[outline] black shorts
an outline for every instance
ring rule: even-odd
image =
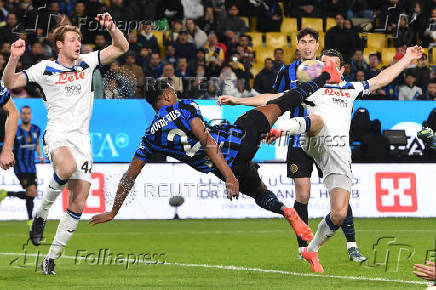
[[[256,153],[260,147],[261,140],[266,137],[269,132],[271,127],[266,117],[262,112],[255,110],[250,110],[236,120],[235,125],[242,129],[243,129],[244,133],[238,154],[234,160],[237,161],[249,163],[254,157]]]
[[[258,194],[259,188],[262,182],[258,172],[258,168],[260,167],[256,162],[252,161],[248,162],[244,162],[234,161],[232,167],[232,171],[235,176],[238,180],[239,184],[239,191],[245,195],[255,198]],[[214,173],[219,178],[224,181],[226,181],[221,174],[217,169]]]
[[[22,185],[23,189],[25,189],[29,186],[33,185],[37,185],[37,177],[35,173],[17,173],[15,174],[19,180],[21,185]]]
[[[286,158],[287,168],[287,177],[292,179],[297,178],[310,178],[312,174],[313,170],[314,163],[318,170],[318,174],[321,179],[323,175],[321,171],[318,167],[316,163],[311,156],[308,155],[302,148],[298,147],[293,147],[291,143],[288,148],[287,159]]]
[[[261,140],[267,135],[271,128],[267,119],[262,112],[255,110],[250,110],[240,117],[237,120],[234,124],[240,128],[243,129],[244,133],[238,154],[235,159],[232,165],[232,170],[236,178],[238,179],[240,192],[255,199],[262,181],[261,180],[258,171],[259,165],[252,160],[259,148]],[[217,169],[214,174],[222,180],[225,181],[223,177]]]

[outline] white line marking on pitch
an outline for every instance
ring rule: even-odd
[[[210,268],[226,270],[235,271],[257,272],[266,273],[271,273],[287,275],[295,276],[308,277],[316,277],[323,278],[340,279],[351,280],[383,282],[403,283],[410,284],[426,285],[430,284],[426,282],[395,279],[378,278],[380,277],[369,278],[360,276],[346,276],[323,274],[304,273],[294,272],[279,270],[272,270],[257,268],[241,267],[239,266],[223,265],[195,264],[177,263],[166,262],[158,265],[167,265],[185,267],[189,267]],[[14,253],[0,253],[0,255],[11,256],[29,256],[36,257],[36,254]],[[77,260],[84,260],[84,257],[78,257],[63,255],[61,258]],[[142,261],[137,261],[129,258],[129,262],[134,262],[145,263]]]

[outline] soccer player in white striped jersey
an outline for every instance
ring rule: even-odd
[[[9,60],[4,70],[3,79],[5,86],[9,89],[23,87],[29,82],[36,82],[41,86],[45,95],[44,99],[48,114],[48,123],[43,138],[44,151],[53,165],[54,172],[44,193],[42,204],[35,214],[30,232],[30,237],[33,244],[39,245],[43,237],[43,231],[50,207],[67,184],[70,191],[70,199],[67,211],[61,219],[48,254],[42,262],[41,267],[44,274],[54,274],[54,260],[60,257],[62,251],[76,229],[88,196],[91,184],[92,157],[89,133],[89,121],[91,116],[94,94],[92,86],[92,75],[96,66],[110,63],[129,50],[129,44],[122,32],[118,30],[109,13],[97,15],[96,19],[102,27],[106,28],[112,38],[112,44],[104,49],[86,54],[80,54],[81,42],[81,33],[78,27],[67,25],[57,27],[54,31],[54,44],[59,56],[55,61],[44,60],[24,71],[16,73],[16,67],[21,55],[25,52],[26,42],[21,39],[12,44]]]

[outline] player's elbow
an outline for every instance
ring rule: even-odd
[[[129,50],[129,44],[127,41],[121,45],[121,50],[123,54],[128,52]]]

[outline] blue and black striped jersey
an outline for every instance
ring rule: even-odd
[[[166,106],[162,107],[155,116],[150,126],[146,131],[139,148],[135,153],[135,157],[147,163],[153,152],[158,152],[176,159],[187,164],[197,170],[204,173],[213,172],[216,168],[209,158],[191,129],[191,121],[197,117],[204,121],[199,108],[197,104],[190,100],[182,100],[174,105]],[[205,123],[205,125],[212,137],[221,148],[222,153],[228,165],[231,167],[235,158],[238,154],[244,131],[238,127],[227,123],[223,123],[215,126],[211,126]]]
[[[19,174],[24,173],[36,173],[35,158],[36,145],[37,145],[40,134],[40,128],[37,126],[32,124],[30,130],[28,131],[24,129],[19,126],[15,137],[14,148],[14,153],[16,162],[14,168],[14,172]]]
[[[0,108],[4,106],[9,100],[10,98],[10,94],[9,90],[5,87],[4,86],[2,80],[0,83]]]

